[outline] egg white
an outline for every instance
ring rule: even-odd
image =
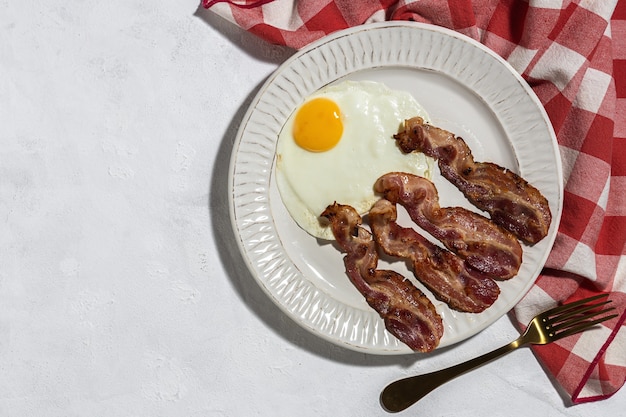
[[[402,126],[405,119],[417,116],[429,120],[427,113],[409,93],[390,89],[383,84],[370,81],[344,81],[319,90],[304,101],[319,97],[326,97],[336,102],[341,110],[344,128],[342,138],[334,148],[324,152],[310,152],[297,145],[292,135],[294,119],[298,109],[288,119],[279,135],[276,154],[276,180],[282,200],[289,213],[299,226],[315,237],[327,240],[334,239],[330,227],[320,220],[320,215],[326,207],[334,202],[353,206],[361,215],[366,214],[379,197],[374,193],[373,186],[377,178],[386,173],[394,171],[408,172],[430,178],[433,161],[421,153],[403,154],[392,137]]]

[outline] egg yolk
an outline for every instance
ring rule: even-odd
[[[301,147],[309,151],[316,152],[321,152],[326,151],[334,147],[340,141],[343,131],[343,125],[340,110],[338,106],[334,101],[324,98],[315,98],[302,105],[295,117],[293,131],[293,135],[296,143]]]

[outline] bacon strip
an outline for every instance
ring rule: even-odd
[[[378,258],[376,246],[371,234],[361,226],[362,219],[352,207],[335,203],[327,207],[321,215],[330,221],[333,233],[338,243],[346,253],[344,260],[348,277],[370,305],[383,319],[387,330],[415,351],[428,352],[436,348],[443,334],[443,323],[430,300],[408,280],[394,270],[377,270]]]
[[[382,199],[374,204],[369,213],[369,221],[376,243],[386,254],[411,260],[416,278],[432,291],[434,295],[454,309],[465,312],[478,313],[483,311],[495,302],[500,292],[498,285],[489,276],[470,267],[458,256],[432,243],[412,228],[404,228],[396,223],[397,215],[396,206],[388,200]]]
[[[383,194],[389,201],[403,205],[414,222],[444,244],[450,250],[465,259],[469,265],[498,279],[508,279],[516,275],[521,264],[522,256],[521,246],[514,236],[485,217],[461,207],[443,208],[439,206],[437,190],[432,182],[425,178],[406,173],[395,173],[383,174],[374,185],[375,191]]]
[[[480,209],[489,213],[493,221],[509,231],[522,241],[532,245],[547,236],[552,217],[547,200],[538,190],[512,171],[493,163],[475,161],[468,146],[461,137],[457,137],[452,133],[425,123],[422,118],[416,117],[405,121],[405,130],[394,136],[403,152],[419,151],[438,160],[438,164],[442,175],[463,192],[470,202]]]

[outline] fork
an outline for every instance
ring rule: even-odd
[[[468,361],[444,369],[421,375],[413,376],[398,380],[388,385],[381,394],[381,404],[388,412],[398,412],[407,408],[441,385],[467,372],[523,346],[530,344],[544,345],[585,330],[599,323],[615,317],[619,314],[606,315],[597,317],[615,309],[614,307],[602,308],[612,300],[604,300],[609,294],[601,294],[571,303],[556,307],[539,314],[532,319],[524,333],[517,339],[506,345]]]

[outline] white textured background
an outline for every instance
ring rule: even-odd
[[[507,317],[467,342],[420,360],[416,357],[384,357],[353,353],[320,340],[286,318],[259,289],[238,255],[228,217],[226,177],[232,143],[241,117],[265,78],[293,51],[267,44],[202,10],[192,1],[0,1],[0,416],[385,416],[377,401],[381,388],[395,378],[452,364],[508,342],[518,335]],[[623,390],[610,400],[570,408],[527,348],[474,372],[433,393],[404,414],[430,416],[622,416],[626,399]]]

